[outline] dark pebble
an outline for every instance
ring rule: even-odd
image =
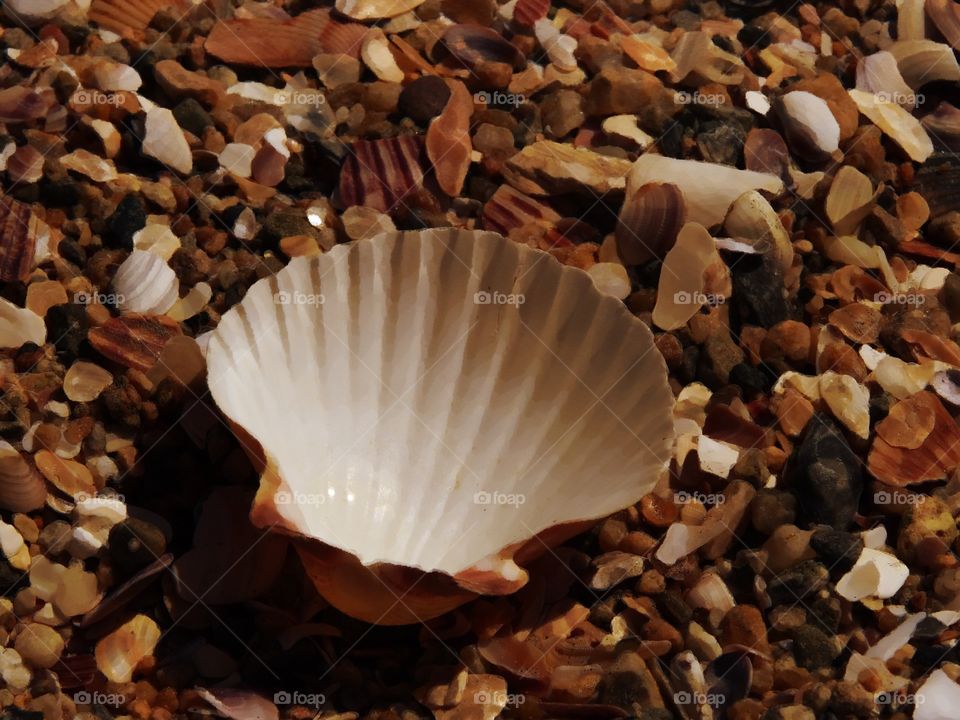
[[[44,189],[43,197],[45,206],[62,207],[70,207],[81,203],[81,195],[77,183],[72,180],[68,180],[52,181],[47,183]]]
[[[143,201],[136,195],[129,194],[121,200],[113,214],[108,219],[102,240],[108,248],[132,250],[133,246],[132,238],[134,233],[146,226],[147,214]]]
[[[739,126],[732,124],[709,123],[709,129],[698,133],[696,140],[698,147],[705,161],[735,166],[742,152],[745,134]]]
[[[66,304],[54,306],[48,309],[45,318],[47,330],[47,337],[52,340],[62,361],[69,364],[77,357],[86,338],[87,326],[87,319],[84,305],[72,302]]]
[[[198,101],[192,98],[188,98],[179,103],[173,108],[172,112],[179,125],[183,128],[199,138],[203,137],[205,128],[215,125],[209,113],[202,107]]]
[[[798,666],[813,670],[829,666],[837,657],[840,652],[839,645],[833,637],[829,636],[813,625],[805,625],[793,632],[793,648],[794,656]]]
[[[433,118],[441,113],[450,97],[450,89],[442,79],[435,75],[425,75],[406,85],[400,94],[398,102],[399,111],[419,124],[425,125]]]
[[[748,363],[739,363],[730,369],[729,382],[740,387],[743,392],[744,398],[749,401],[758,395],[768,392],[772,385],[771,379],[763,370]]]
[[[916,648],[915,652],[910,661],[912,667],[921,673],[925,673],[937,668],[948,662],[956,662],[958,658],[958,652],[956,647],[945,646],[941,645],[922,645]]]
[[[810,615],[816,618],[816,622],[817,626],[826,632],[828,630],[834,633],[838,632],[843,613],[841,605],[841,600],[837,597],[831,595],[827,597],[819,597],[812,602],[809,607]]]
[[[58,251],[61,257],[77,266],[81,268],[86,264],[86,253],[79,243],[70,239],[64,239],[58,245]]]
[[[831,568],[831,572],[836,576],[846,573],[854,564],[858,558],[863,548],[863,542],[859,536],[842,530],[838,530],[827,526],[819,526],[811,537],[811,546],[818,556]]]
[[[316,238],[316,231],[302,212],[276,212],[268,214],[264,220],[260,233],[261,240],[270,245],[275,245],[283,238],[298,235],[307,235]]]
[[[960,322],[960,276],[955,273],[950,273],[946,278],[942,291],[942,303],[948,312],[952,323]]]
[[[109,533],[108,545],[111,557],[116,565],[126,572],[131,574],[147,566],[166,552],[166,540],[162,532],[151,523],[129,516],[126,520],[114,526]]]
[[[857,510],[863,486],[861,462],[848,445],[847,441],[829,418],[817,413],[808,424],[800,444],[788,461],[786,476],[791,489],[798,499],[802,518],[809,524],[824,524],[839,529],[847,528]]]
[[[829,579],[828,571],[821,563],[811,560],[807,560],[775,576],[768,584],[767,591],[772,601],[776,604],[791,604],[801,600],[824,586]]]
[[[946,628],[945,625],[932,616],[928,616],[921,621],[915,630],[912,637],[912,641],[917,642],[934,642]]]
[[[774,325],[790,318],[790,309],[785,295],[783,273],[770,253],[762,255],[746,255],[733,266],[733,301],[742,322],[756,324],[768,329]]]

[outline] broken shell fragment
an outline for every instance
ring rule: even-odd
[[[339,180],[339,196],[344,207],[364,205],[382,212],[388,212],[403,204],[408,195],[422,184],[424,177],[424,169],[422,164],[423,140],[418,136],[404,135],[386,139],[357,141],[353,146],[353,151],[344,163]]]
[[[46,326],[42,318],[30,310],[18,307],[4,298],[0,298],[0,348],[18,348],[26,343],[31,342],[37,345],[43,345],[46,338]]]
[[[34,265],[38,228],[36,218],[28,205],[6,196],[0,196],[0,282],[25,281]]]
[[[254,285],[211,335],[207,351],[209,383],[220,410],[260,445],[254,459],[264,471],[251,515],[257,526],[281,528],[296,538],[295,545],[320,593],[344,612],[369,621],[398,624],[436,616],[479,593],[506,594],[524,585],[528,576],[521,564],[584,527],[584,523],[636,502],[655,482],[670,457],[672,399],[660,353],[648,353],[653,334],[619,302],[596,291],[587,273],[560,265],[539,252],[491,233],[440,229],[412,233],[395,233],[336,247],[326,254],[294,259],[279,273]],[[529,392],[520,391],[511,368],[514,362],[535,363],[569,382],[560,393],[529,380]],[[367,392],[343,376],[366,364],[385,379],[385,392]],[[323,362],[291,363],[268,387],[260,360],[269,357],[324,358]],[[616,444],[623,451],[606,457],[574,450],[581,432]],[[549,445],[563,436],[570,451],[545,464],[531,461],[530,443]],[[411,415],[394,401],[422,376],[435,390],[418,396]],[[587,462],[605,480],[603,493],[583,485],[581,473]],[[426,316],[402,310],[412,296],[431,297]],[[583,353],[584,343],[606,346],[615,341],[615,354]],[[339,463],[319,462],[337,447],[352,448]],[[589,361],[592,367],[587,384],[571,375]],[[262,407],[275,407],[287,418],[282,424]],[[483,395],[484,403],[463,403],[456,398]],[[558,311],[568,318],[562,328],[552,321]],[[353,292],[358,285],[374,289],[374,295]],[[602,395],[608,408],[597,408],[595,393]],[[422,338],[414,343],[395,343],[398,337]],[[404,593],[403,608],[394,600],[396,591]]]
[[[685,199],[689,221],[698,223],[708,228],[723,222],[732,203],[744,193],[750,190],[761,190],[778,196],[784,189],[782,181],[773,174],[741,170],[728,166],[691,160],[682,160],[648,153],[641,156],[633,165],[627,181],[627,196],[643,185],[651,182],[675,184],[679,188]]]
[[[855,235],[860,224],[869,213],[880,192],[880,188],[875,192],[869,178],[857,169],[846,164],[836,174],[830,187],[825,203],[826,214],[837,235]]]
[[[899,401],[889,413],[895,418],[879,432],[873,442],[867,461],[868,470],[879,480],[887,485],[902,486],[944,478],[960,465],[960,429],[935,393],[923,391]],[[930,424],[929,415],[933,415],[933,426],[919,444],[898,429],[899,418],[917,418],[911,422]],[[915,433],[917,428],[910,428]]]
[[[755,190],[750,190],[737,198],[731,206],[724,223],[724,230],[734,240],[744,242],[760,252],[772,251],[779,267],[785,271],[793,265],[794,251],[788,234],[776,212],[765,197]]]
[[[864,547],[853,568],[839,579],[836,586],[837,593],[851,602],[873,597],[884,599],[894,596],[903,585],[909,575],[909,568],[901,561],[895,555],[868,547]]]
[[[674,246],[667,254],[661,271],[657,293],[657,300],[652,317],[654,324],[665,330],[673,330],[683,326],[704,305],[711,301],[720,302],[722,298],[711,298],[706,291],[707,278],[712,269],[718,268],[720,276],[728,273],[713,239],[704,227],[696,223],[688,223],[681,229]]]
[[[924,4],[926,13],[953,49],[960,46],[960,7],[952,0],[926,0]]]
[[[547,195],[565,193],[590,192],[597,196],[617,190],[623,190],[626,176],[630,170],[630,162],[621,158],[603,155],[586,148],[578,148],[573,145],[546,140],[541,140],[525,147],[509,159],[503,169],[504,179],[521,192],[534,195]]]
[[[335,6],[338,12],[354,20],[362,21],[369,20],[377,20],[393,18],[413,10],[420,6],[426,0],[336,0]]]
[[[853,89],[848,91],[861,113],[895,141],[914,161],[922,163],[933,153],[933,144],[920,122],[899,105],[878,95],[860,90]]]
[[[912,110],[916,103],[916,95],[901,74],[897,64],[897,59],[889,51],[881,51],[867,56],[857,65],[856,78],[856,89],[886,97],[907,110]]]
[[[780,98],[781,110],[785,133],[789,143],[798,149],[816,157],[825,158],[839,148],[840,126],[825,100],[809,92],[797,90],[786,93]]]
[[[143,140],[143,152],[147,155],[182,174],[189,174],[193,168],[193,162],[190,148],[182,131],[171,111],[159,106],[155,106],[147,111],[145,123],[145,136]]]
[[[924,39],[919,40],[901,40],[890,45],[887,49],[897,61],[899,71],[906,83],[915,90],[919,89],[923,84],[935,81],[955,82],[960,79],[960,69],[953,49],[948,45]]]
[[[94,649],[98,668],[111,682],[122,683],[130,682],[134,672],[141,661],[152,655],[161,635],[160,629],[154,621],[145,615],[138,615],[99,641]]]
[[[460,193],[471,162],[472,144],[469,133],[471,117],[474,109],[472,95],[462,82],[451,80],[448,84],[451,90],[450,96],[441,114],[432,120],[426,134],[426,151],[435,171],[438,185],[448,196],[457,197]]]
[[[681,228],[685,225],[687,213],[683,195],[677,186],[669,183],[649,183],[641,186],[627,196],[619,216],[616,229],[617,250],[624,262],[629,265],[641,265],[655,258],[662,260],[673,246]]]

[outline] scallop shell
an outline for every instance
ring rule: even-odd
[[[190,5],[186,0],[93,0],[88,15],[89,20],[96,23],[101,27],[122,35],[127,31],[141,32],[146,29],[154,17],[161,9],[168,8],[177,17],[183,14]]]
[[[901,486],[945,478],[960,465],[960,430],[950,414],[943,405],[935,393],[923,391],[900,401],[890,410],[894,417],[933,414],[933,426],[920,444],[914,448],[898,447],[887,441],[892,438],[891,432],[885,432],[887,439],[878,433],[868,457],[868,469],[875,478],[888,485]],[[915,444],[900,441],[900,445]],[[910,420],[915,426],[920,421]],[[905,404],[906,409],[898,407]]]
[[[34,265],[37,231],[35,218],[29,206],[12,198],[0,195],[0,281],[5,282],[23,281],[27,279]]]
[[[16,512],[28,512],[42,508],[47,496],[47,490],[43,479],[32,464],[28,462],[15,448],[5,441],[0,441],[0,508]]]
[[[270,68],[297,67],[311,67],[314,56],[323,52],[344,53],[358,59],[361,45],[360,39],[366,32],[366,27],[355,23],[340,23],[331,19],[328,10],[318,9],[305,12],[293,18],[283,19],[264,17],[242,18],[218,22],[211,31],[204,44],[206,51],[224,62]]]
[[[410,233],[390,233],[336,248],[323,255],[295,259],[281,272],[252,286],[241,304],[226,314],[208,342],[208,378],[215,401],[249,443],[263,476],[251,516],[258,526],[278,527],[298,537],[297,549],[320,592],[337,608],[366,621],[396,624],[437,616],[479,593],[506,594],[524,585],[528,575],[520,565],[598,519],[635,502],[655,483],[670,457],[672,395],[650,331],[616,300],[599,294],[587,274],[493,233],[444,229]]]
[[[142,250],[133,250],[124,262],[118,267],[113,280],[113,287],[117,294],[119,308],[125,312],[148,313],[162,314],[171,308],[179,297],[179,282],[175,272],[162,257],[154,253]]]
[[[533,198],[520,192],[507,184],[503,184],[492,195],[483,208],[483,228],[508,236],[511,230],[521,228],[530,223],[537,223],[547,227],[553,227],[562,217],[548,206]]]
[[[422,185],[424,174],[422,161],[423,149],[423,140],[420,136],[406,135],[377,140],[359,140],[352,145],[353,151],[344,163],[340,175],[338,192],[344,207],[363,205],[382,212],[388,212],[397,208],[412,191]]]

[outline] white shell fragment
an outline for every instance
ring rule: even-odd
[[[541,46],[546,52],[551,62],[558,68],[563,71],[569,72],[577,69],[578,65],[573,51],[577,48],[577,41],[572,37],[561,33],[550,20],[543,18],[536,21],[534,28],[535,35]]]
[[[176,274],[163,258],[153,253],[135,249],[118,268],[114,277],[113,286],[116,292],[120,309],[126,312],[151,313],[160,314],[166,312],[177,301],[179,293],[179,283]]]
[[[252,516],[256,525],[274,524],[348,551],[365,564],[389,563],[455,575],[475,567],[521,584],[525,573],[499,552],[561,522],[602,517],[637,501],[656,481],[670,457],[673,400],[660,354],[651,351],[652,333],[619,302],[596,291],[589,276],[493,233],[439,229],[419,232],[383,234],[310,257],[295,258],[282,271],[253,285],[242,302],[226,314],[210,338],[207,354],[209,384],[218,407],[259,442],[276,474],[265,474]],[[542,453],[560,443],[570,451]],[[583,483],[586,471],[602,485]],[[536,380],[546,375],[556,380],[548,385]]]
[[[341,13],[355,20],[371,20],[392,18],[408,12],[423,4],[424,0],[336,0],[335,8]]]
[[[43,345],[46,338],[46,326],[42,318],[30,310],[18,307],[4,298],[0,298],[0,348],[18,348],[28,342]]]
[[[944,670],[936,669],[918,689],[916,695],[917,703],[913,712],[913,720],[954,720],[957,715],[957,709],[960,705],[960,685],[950,678]]]
[[[761,190],[777,195],[784,190],[783,182],[775,175],[744,170],[728,166],[691,160],[674,159],[660,155],[644,154],[634,163],[627,180],[627,197],[646,183],[672,183],[679,187],[685,198],[689,221],[699,223],[708,228],[723,221],[731,204],[741,195],[749,190]]]
[[[808,144],[823,155],[829,155],[839,148],[840,126],[825,100],[809,92],[803,91],[791,91],[781,97],[788,135],[801,138],[804,144]]]
[[[182,174],[189,174],[193,168],[193,162],[190,148],[181,128],[170,110],[158,106],[154,106],[146,112],[145,131],[142,147],[145,154],[156,159],[163,164]]]
[[[896,594],[903,585],[909,575],[909,568],[893,554],[865,547],[853,568],[839,579],[836,586],[837,591],[841,596],[851,601],[855,601],[873,597],[883,599],[889,598]]]
[[[181,242],[166,224],[148,222],[146,226],[134,233],[132,238],[135,249],[155,254],[167,262],[181,246]]]

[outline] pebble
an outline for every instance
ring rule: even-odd
[[[629,114],[638,116],[640,126],[645,130],[652,133],[662,132],[668,123],[681,109],[675,102],[673,92],[665,87],[656,76],[642,70],[616,66],[606,66],[589,83],[584,108],[585,114],[590,117]]]
[[[838,529],[845,529],[850,523],[857,510],[863,485],[861,462],[851,449],[845,438],[830,419],[818,413],[808,425],[799,445],[789,459],[786,471],[790,486],[798,501],[802,520],[812,524],[825,524]]]
[[[739,604],[726,613],[721,623],[721,644],[726,645],[736,644],[754,648],[765,653],[769,651],[766,626],[760,611],[757,607],[746,604]]]
[[[398,105],[399,111],[419,124],[424,125],[442,112],[451,94],[451,90],[441,78],[435,75],[425,75],[405,85],[399,96]]]
[[[585,115],[582,108],[583,102],[581,95],[575,91],[565,89],[557,91],[546,96],[541,103],[542,120],[545,132],[551,139],[560,140],[579,128],[585,123]]]
[[[114,563],[125,572],[133,573],[152,563],[166,552],[167,545],[164,535],[155,525],[136,518],[128,517],[125,521],[114,525],[109,534],[108,545],[111,557]]]
[[[132,194],[127,194],[118,204],[116,209],[107,220],[103,240],[105,245],[110,248],[126,250],[133,250],[133,235],[147,224],[147,216],[144,204],[140,198]]]
[[[43,669],[52,667],[59,659],[64,649],[65,643],[63,637],[54,629],[45,625],[31,622],[20,629],[14,644],[14,648],[20,655],[24,661],[35,668]]]
[[[859,557],[863,547],[863,542],[859,535],[825,526],[820,526],[815,529],[810,542],[812,548],[837,577],[850,569]]]

